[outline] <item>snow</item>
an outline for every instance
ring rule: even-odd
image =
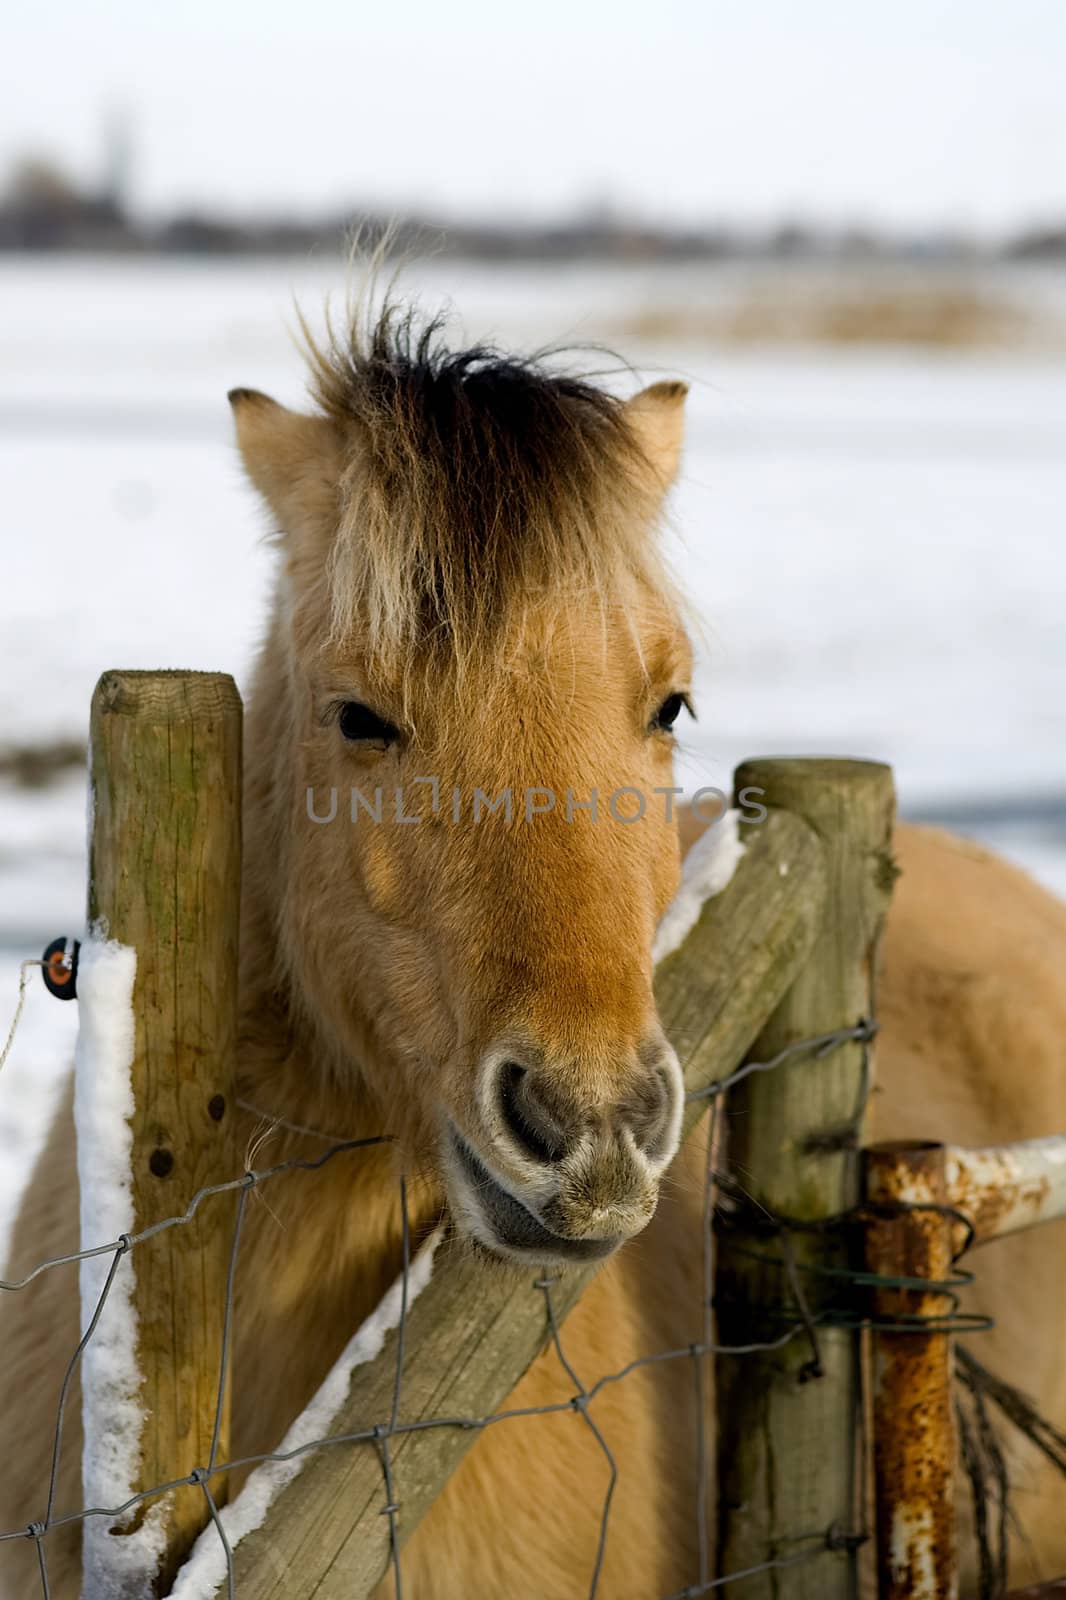
[[[1014,802],[1066,788],[1066,746],[1060,720],[1066,573],[1061,509],[1066,501],[1066,361],[1052,356],[887,351],[742,351],[619,340],[649,377],[677,371],[691,380],[686,457],[668,546],[705,631],[694,687],[701,721],[685,733],[684,781],[726,788],[738,758],[771,752],[866,754],[893,761],[906,810],[975,793],[1002,793]],[[3,626],[10,664],[0,684],[0,739],[84,736],[90,689],[104,666],[181,664],[233,670],[242,683],[264,623],[271,557],[262,540],[266,519],[240,477],[225,390],[242,381],[299,404],[302,368],[287,334],[295,291],[313,312],[343,272],[335,263],[82,263],[0,262],[0,465],[6,485]],[[484,270],[437,262],[418,275],[429,300],[454,299],[470,333],[535,344],[549,337],[607,335],[652,303],[706,300],[713,277],[690,270]],[[59,668],[64,692],[46,692]]]
[[[402,1277],[395,1282],[372,1313],[357,1330],[306,1408],[290,1427],[279,1447],[280,1455],[327,1436],[348,1395],[354,1369],[374,1359],[383,1348],[386,1334],[400,1323],[403,1292]],[[276,1496],[301,1470],[310,1452],[290,1460],[264,1462],[253,1471],[235,1500],[220,1511],[220,1519],[232,1549],[243,1537],[261,1526]],[[211,1600],[226,1578],[226,1558],[217,1530],[212,1523],[203,1531],[171,1592],[171,1600]],[[430,1282],[435,1253],[443,1237],[443,1229],[437,1228],[411,1263],[408,1275],[407,1309]]]
[[[731,768],[741,756],[779,751],[873,755],[893,761],[906,810],[976,792],[1026,797],[1066,789],[1066,747],[1060,719],[1066,574],[1061,508],[1066,501],[1066,362],[1049,354],[718,350],[696,342],[663,344],[619,339],[649,378],[672,371],[689,378],[688,442],[668,546],[705,631],[694,687],[701,721],[685,733],[684,781],[728,788]],[[232,670],[243,683],[265,617],[271,558],[262,540],[266,519],[240,477],[225,389],[245,382],[299,404],[303,374],[288,334],[295,292],[313,313],[344,275],[339,263],[80,263],[0,262],[0,460],[5,482],[5,580],[0,612],[10,664],[0,684],[0,739],[84,736],[90,689],[104,666],[180,664]],[[692,269],[479,269],[437,261],[415,276],[431,303],[450,298],[463,310],[467,333],[533,344],[552,338],[609,336],[651,304],[706,301],[719,279]],[[1031,293],[1030,276],[1013,276],[1012,293]],[[46,692],[59,668],[64,692]]]
[[[88,1249],[135,1231],[131,1167],[133,1098],[131,1071],[134,1055],[133,989],[136,970],[136,952],[110,940],[97,928],[81,945],[77,983],[79,1023],[75,1064],[75,1114],[81,1214],[81,1248]],[[83,1353],[83,1490],[88,1506],[118,1506],[136,1490],[144,1409],[139,1395],[142,1379],[137,1366],[137,1321],[134,1303],[135,1253],[122,1256],[98,1324]],[[165,1546],[159,1507],[150,1507],[139,1529],[115,1538],[105,1518],[87,1518],[83,1526],[84,1600],[138,1600],[149,1590]],[[80,1263],[81,1324],[83,1334],[93,1316],[114,1257],[106,1254]]]
[[[681,881],[657,928],[652,950],[653,961],[657,964],[678,949],[698,920],[706,900],[721,893],[731,880],[745,849],[739,832],[740,810],[729,809],[697,839],[683,860]]]

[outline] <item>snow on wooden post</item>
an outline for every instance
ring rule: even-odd
[[[96,686],[91,715],[91,819],[89,914],[96,950],[124,957],[133,983],[127,1123],[119,1112],[111,1140],[98,1120],[99,1148],[78,1149],[83,1192],[83,1234],[91,1232],[93,1182],[128,1141],[133,1232],[184,1211],[197,1189],[238,1175],[232,1136],[240,863],[241,701],[227,674],[109,671]],[[122,1264],[131,1311],[126,1330],[134,1372],[120,1372],[123,1328],[109,1330],[108,1317],[122,1321],[122,1305],[106,1306],[98,1334],[109,1360],[85,1365],[85,1483],[87,1504],[117,1503],[94,1498],[102,1488],[113,1494],[127,1473],[132,1494],[208,1466],[215,1429],[227,1277],[236,1204],[228,1194],[201,1206],[190,1224],[164,1231],[130,1251]],[[176,1570],[210,1514],[203,1489],[186,1485],[144,1505],[119,1528],[90,1518],[86,1530],[86,1596],[167,1593]],[[222,1405],[217,1459],[226,1459],[229,1405]],[[121,1440],[121,1415],[133,1419],[133,1440]]]
[[[768,1600],[784,1591],[793,1600],[843,1600],[857,1592],[853,1535],[859,1520],[854,1471],[858,1338],[842,1326],[826,1326],[817,1331],[817,1352],[804,1334],[774,1352],[718,1360],[720,1567],[722,1574],[809,1554],[782,1578],[776,1568],[752,1577],[743,1586],[744,1600]],[[798,1290],[815,1318],[828,1299],[840,1300],[839,1282],[818,1269],[845,1265],[840,1230],[820,1230],[816,1224],[855,1205],[861,1197],[857,1154],[865,1094],[865,1044],[854,1040],[823,1052],[807,1051],[771,1072],[752,1075],[730,1095],[725,1118],[728,1146],[726,1163],[746,1199],[722,1234],[716,1291],[719,1337],[726,1344],[772,1339],[783,1332],[782,1311],[794,1317]],[[813,827],[826,852],[828,891],[813,952],[753,1047],[753,1058],[764,1062],[798,1041],[847,1029],[871,1015],[875,947],[895,876],[890,852],[895,794],[889,767],[862,761],[768,759],[745,762],[735,774],[739,798],[792,812]],[[772,1217],[788,1218],[798,1225],[775,1231]]]

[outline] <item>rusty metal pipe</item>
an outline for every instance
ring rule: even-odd
[[[1066,1135],[1057,1135],[1001,1146],[973,1150],[949,1146],[946,1150],[946,1191],[949,1204],[958,1208],[973,1225],[973,1245],[1066,1215]],[[954,1225],[953,1247],[958,1253],[967,1243],[967,1230],[960,1221]]]
[[[874,1291],[872,1347],[875,1498],[879,1600],[956,1600],[958,1589],[954,1500],[956,1446],[951,1392],[952,1354],[949,1334],[942,1330],[877,1328],[877,1323],[905,1317],[939,1317],[950,1308],[942,1291],[887,1286]],[[927,1142],[878,1144],[863,1151],[865,1196],[871,1208],[865,1235],[866,1269],[885,1277],[946,1281],[952,1270],[952,1221],[943,1211],[904,1208],[945,1205],[946,1148]]]

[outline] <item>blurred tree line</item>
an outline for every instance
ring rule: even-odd
[[[1025,260],[1066,259],[1066,224],[1024,231],[993,247],[953,232],[890,236],[868,228],[821,229],[790,221],[764,231],[716,225],[702,229],[647,226],[593,205],[586,214],[553,224],[477,222],[410,217],[402,221],[359,209],[306,222],[280,216],[252,219],[187,209],[155,223],[137,217],[125,199],[116,171],[96,187],[80,184],[52,159],[28,153],[15,161],[0,192],[0,250],[226,255],[303,253],[314,248],[340,248],[355,228],[369,244],[389,230],[397,250],[424,248],[428,242],[443,252],[487,260],[619,259],[624,260],[950,260],[992,258]]]

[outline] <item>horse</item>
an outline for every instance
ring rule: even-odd
[[[664,566],[657,533],[682,456],[685,384],[660,381],[624,400],[556,363],[450,346],[443,325],[392,298],[308,349],[313,408],[297,413],[250,389],[230,393],[240,456],[271,517],[278,554],[277,592],[246,709],[239,1078],[243,1145],[276,1161],[320,1154],[319,1137],[391,1140],[321,1168],[313,1183],[279,1183],[248,1206],[234,1314],[233,1458],[272,1450],[397,1273],[403,1243],[396,1174],[404,1172],[414,1245],[445,1216],[487,1273],[604,1262],[565,1328],[570,1361],[589,1378],[699,1337],[705,1130],[678,1147],[683,1083],[652,996],[652,939],[700,823],[653,805],[618,822],[593,815],[592,794],[670,790],[677,723],[691,704],[691,654],[680,587]],[[976,1144],[1046,1132],[1064,1122],[1059,1043],[1066,1029],[1066,909],[1011,867],[951,837],[901,826],[896,845],[903,870],[884,949],[875,1136],[916,1133]],[[486,1430],[402,1551],[408,1600],[569,1600],[589,1589],[608,1465],[578,1416],[551,1414]],[[677,1362],[643,1366],[597,1398],[597,1421],[620,1467],[599,1592],[634,1600],[684,1589],[699,1560],[692,1511],[699,1478],[691,1373]],[[63,1271],[48,1271],[20,1295],[2,1296],[0,1529],[40,1518],[51,1464],[56,1384],[79,1335],[77,1296]],[[1066,1418],[1066,1369],[1056,1335],[1066,1309],[1060,1230],[1052,1226],[987,1249],[977,1296],[997,1317],[990,1358],[1028,1385],[1049,1417]],[[59,1109],[13,1232],[13,1270],[77,1247],[71,1097]],[[1047,1567],[1066,1569],[1066,1540],[1049,1481],[1024,1461],[1028,1544]],[[46,1535],[52,1596],[70,1600],[80,1589],[80,1526],[72,1520]],[[509,1404],[532,1409],[569,1397],[573,1383],[549,1350],[521,1380]],[[31,1541],[0,1543],[0,1594],[21,1600],[40,1584]],[[73,1393],[57,1479],[57,1514],[78,1509],[81,1441]]]

